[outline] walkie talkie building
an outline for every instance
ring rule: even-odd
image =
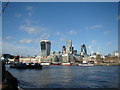
[[[40,43],[41,55],[42,56],[49,56],[50,54],[51,46],[51,42],[48,40],[41,40]]]

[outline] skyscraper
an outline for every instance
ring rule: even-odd
[[[72,51],[72,40],[67,40],[66,43],[66,53],[71,53]]]
[[[62,53],[66,53],[66,47],[64,45],[62,48]]]
[[[86,45],[85,47],[84,43],[82,46],[81,44],[81,55],[87,55]]]
[[[48,40],[42,40],[40,41],[41,51],[41,56],[49,56],[50,54],[51,46],[51,42]]]

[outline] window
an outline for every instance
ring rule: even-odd
[[[46,49],[46,45],[45,42],[41,42],[41,49]]]

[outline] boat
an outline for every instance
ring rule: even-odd
[[[94,64],[86,63],[81,63],[77,65],[81,66],[94,66]]]
[[[61,65],[61,63],[52,63],[49,65]]]
[[[25,63],[23,64],[16,64],[10,65],[10,68],[23,69],[42,69],[42,65],[41,65],[37,63],[33,64],[35,65],[28,64],[30,65],[26,65]]]
[[[41,65],[50,65],[50,63],[44,62],[42,62]]]
[[[61,65],[72,65],[69,63],[61,63]]]

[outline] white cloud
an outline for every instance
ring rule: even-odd
[[[30,39],[23,39],[19,41],[18,42],[18,43],[23,44],[28,44],[32,42],[32,40]]]
[[[39,49],[35,49],[34,47],[28,47],[16,45],[12,43],[11,45],[11,43],[3,42],[2,43],[2,53],[7,53],[15,55],[19,54],[17,55],[33,55],[31,56],[35,55],[39,55]]]
[[[34,7],[32,6],[27,6],[26,9],[28,12],[28,16],[32,16]]]
[[[103,34],[106,35],[110,33],[110,31],[104,31]]]
[[[108,45],[112,44],[112,41],[110,41],[105,44],[109,44]]]
[[[66,40],[66,36],[63,34],[61,34],[61,36],[59,40],[61,41],[65,41]]]
[[[34,7],[32,6],[28,6],[27,5],[26,10],[30,11],[34,9]]]
[[[59,32],[54,33],[58,36],[62,34]]]
[[[11,39],[14,37],[10,36],[6,36],[5,39],[8,39],[6,40]]]
[[[99,24],[98,25],[88,26],[84,28],[92,30],[98,29],[103,27],[103,25]]]
[[[33,26],[32,26],[23,25],[19,27],[20,30],[24,30],[25,31],[29,34],[35,34],[39,32],[41,32],[47,29],[43,27]]]
[[[19,28],[20,30],[24,30],[29,34],[36,33],[37,31],[38,30],[34,27],[26,26],[20,26]]]
[[[39,36],[41,37],[39,37],[34,40],[36,42],[34,43],[39,43],[41,39],[42,40],[46,40],[49,39],[50,35],[50,33],[43,33]]]
[[[73,30],[71,30],[70,29],[69,34],[73,35],[77,34],[77,32]]]
[[[17,17],[18,18],[22,16],[21,14],[17,13],[16,12],[15,17]]]
[[[60,41],[64,41],[65,38],[60,38]]]
[[[25,19],[26,26],[27,25],[31,25],[31,23],[30,19]]]
[[[95,25],[89,28],[93,29],[97,29],[102,27],[102,25]]]
[[[33,23],[34,22],[29,19],[25,19],[24,23],[25,21],[25,24],[20,26],[19,29],[24,31],[28,33],[29,34],[37,34],[46,30],[47,30],[47,28],[34,25]]]
[[[96,43],[96,41],[94,40],[92,40],[91,43]]]

